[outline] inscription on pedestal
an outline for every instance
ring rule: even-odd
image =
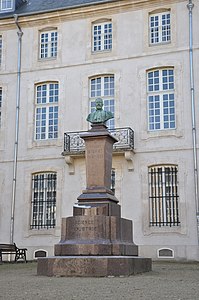
[[[90,143],[86,141],[87,147],[86,154],[86,158],[89,163],[87,165],[87,183],[88,187],[99,186],[104,186],[104,148],[98,140],[94,140],[96,141],[91,141]]]
[[[78,233],[85,232],[93,232],[97,230],[97,228],[98,227],[94,226],[94,220],[76,220],[74,223],[74,228],[75,232],[80,232]]]
[[[103,148],[101,148],[95,149],[95,147],[93,144],[92,148],[91,146],[87,152],[88,159],[95,160],[101,158],[103,158]]]

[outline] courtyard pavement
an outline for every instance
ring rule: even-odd
[[[0,264],[0,299],[3,300],[49,300],[53,299],[62,300],[113,300],[146,300],[162,300],[166,299],[179,300],[199,300],[199,262],[188,263],[174,262],[153,262],[153,271],[146,273],[128,277],[89,278],[65,278],[37,276],[36,271],[36,262],[28,263],[6,263]]]

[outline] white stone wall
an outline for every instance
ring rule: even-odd
[[[102,11],[79,11],[74,18],[67,16],[60,17],[52,13],[48,15],[18,18],[23,31],[22,44],[22,62],[19,140],[14,233],[14,239],[17,244],[28,248],[28,259],[32,259],[35,250],[43,249],[53,256],[53,245],[59,241],[61,217],[72,215],[72,207],[77,197],[85,187],[85,164],[84,157],[74,159],[74,175],[69,175],[69,167],[62,156],[64,132],[86,130],[90,127],[85,120],[89,110],[88,100],[89,88],[89,78],[94,75],[115,74],[115,127],[131,127],[135,133],[135,151],[131,163],[122,155],[113,155],[113,166],[116,170],[116,194],[122,207],[122,216],[134,220],[134,240],[140,247],[140,254],[157,259],[157,250],[163,248],[174,249],[174,259],[199,259],[195,207],[190,94],[189,71],[189,42],[187,1],[161,1],[161,5],[154,1],[149,1],[138,7],[133,5],[135,1],[129,1],[129,8],[109,9],[109,5]],[[12,194],[13,158],[15,131],[17,64],[17,30],[13,22],[7,27],[0,23],[0,32],[3,36],[3,61],[0,71],[0,85],[3,89],[2,125],[0,131],[0,243],[9,242]],[[177,164],[179,169],[179,193],[181,226],[161,228],[149,227],[148,182],[148,166],[156,164]],[[151,68],[173,66],[175,70],[176,130],[153,132],[147,132],[146,79],[146,70]],[[31,174],[40,171],[57,171],[57,193],[56,228],[45,230],[30,230],[31,194]],[[59,112],[59,139],[50,141],[34,141],[34,127],[35,83],[50,81],[59,81],[60,89]],[[172,40],[170,44],[148,47],[148,13],[164,8],[171,9],[172,21]],[[113,24],[113,48],[111,52],[95,54],[91,53],[91,23],[99,19],[111,19]],[[58,28],[58,59],[42,61],[38,60],[39,31],[47,28]],[[199,13],[199,7],[196,2],[193,12],[194,28],[194,55],[195,83],[198,82],[199,49],[197,17]],[[197,102],[199,91],[196,83],[195,95]],[[198,125],[199,113],[197,108],[196,119]]]

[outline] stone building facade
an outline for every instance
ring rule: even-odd
[[[61,218],[72,215],[73,206],[86,184],[84,146],[79,136],[80,131],[87,131],[90,126],[86,120],[87,115],[93,108],[95,97],[101,97],[104,102],[104,108],[113,112],[115,117],[108,125],[111,131],[119,140],[113,153],[112,187],[122,207],[122,217],[134,220],[134,241],[139,247],[139,255],[159,259],[176,259],[199,260],[197,217],[198,208],[197,183],[197,146],[199,114],[198,106],[199,92],[198,86],[192,85],[199,80],[199,29],[197,25],[199,13],[198,1],[168,0],[79,1],[43,1],[39,0],[29,1],[0,0],[0,192],[0,243],[13,242],[28,249],[28,259],[33,259],[40,255],[53,255],[53,248],[60,238]],[[191,50],[193,39],[193,53]]]

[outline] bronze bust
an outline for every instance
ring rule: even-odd
[[[96,110],[88,115],[87,120],[89,122],[93,124],[102,123],[104,123],[110,119],[114,118],[114,116],[112,112],[108,111],[104,111],[103,108],[103,100],[101,98],[97,98],[95,101]]]

